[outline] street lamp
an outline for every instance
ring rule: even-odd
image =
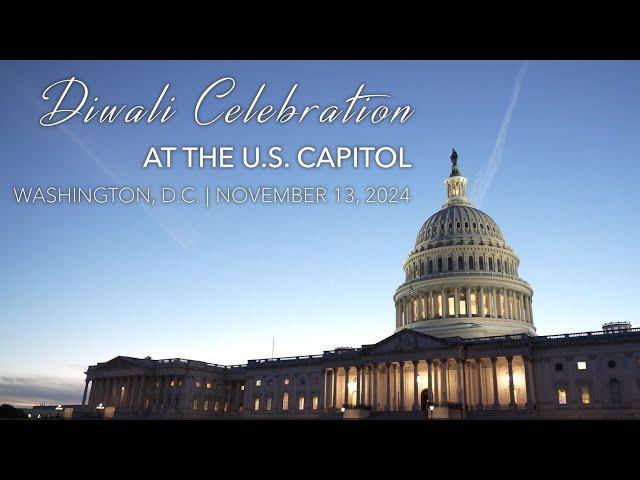
[[[59,418],[60,414],[60,413],[63,409],[62,405],[57,405],[57,407],[55,409],[57,413],[56,414],[56,418]]]
[[[96,407],[98,418],[102,418],[104,409],[105,409],[104,405],[101,403]]]

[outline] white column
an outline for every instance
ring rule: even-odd
[[[466,287],[466,316],[468,317],[472,317],[471,300],[471,289],[468,287]],[[477,293],[476,295],[476,310],[477,308]]]
[[[418,395],[418,371],[419,361],[415,360],[411,363],[413,363],[414,371],[414,397],[413,408],[412,406],[413,411],[417,411],[420,409]]]
[[[508,364],[509,387],[509,406],[512,408],[516,406],[515,397],[514,385],[513,378],[513,364],[512,366],[513,356],[508,356],[506,357]]]
[[[447,383],[447,359],[445,358],[440,360],[441,372],[441,398],[440,403],[441,405],[448,402]]]
[[[372,398],[372,408],[375,412],[376,411],[378,410],[377,406],[378,400],[377,396],[378,394],[377,389],[378,365],[373,363],[372,368],[373,381]]]
[[[359,404],[361,400],[361,388],[362,390],[361,377],[362,367],[360,366],[356,366],[356,403]]]
[[[391,410],[390,405],[391,402],[390,389],[391,374],[390,376],[391,365],[390,362],[385,364],[386,368],[386,402],[385,411],[389,411]]]
[[[476,359],[475,363],[476,367],[476,373],[477,393],[478,397],[477,406],[481,410],[483,406],[482,396],[482,392],[481,371],[481,366],[482,364],[481,359]]]
[[[454,299],[454,315],[456,318],[460,316],[459,296],[459,292],[457,287],[454,287],[453,291]]]
[[[398,411],[405,411],[405,393],[404,370],[404,366],[405,362],[400,360],[399,365],[400,393],[400,399],[398,403]]]
[[[435,403],[436,399],[435,395],[437,391],[436,385],[434,381],[433,370],[433,361],[429,360],[427,362],[427,378],[429,398],[427,400]]]
[[[496,296],[496,291],[495,287],[491,287],[491,302],[492,306],[491,311],[491,317],[496,318],[497,318],[498,314],[498,304]]]
[[[349,377],[350,367],[344,367],[345,372],[344,393],[344,398],[343,405],[350,405],[350,402],[348,388]],[[297,399],[294,400],[297,402]]]
[[[86,379],[85,382],[85,386],[82,401],[82,406],[84,406],[86,402],[87,393],[89,384],[89,379]]]
[[[434,303],[433,292],[431,289],[429,292],[429,305],[428,318],[431,319],[435,318],[434,309]]]
[[[477,295],[477,304],[478,316],[482,318],[484,318],[485,317],[484,312],[484,289],[481,287],[475,290],[478,292]]]
[[[337,368],[333,368],[332,373],[332,384],[333,382],[332,390],[332,408],[336,409],[337,407],[337,388],[338,370]]]
[[[499,401],[499,396],[497,376],[497,366],[496,368],[497,361],[497,357],[491,357],[492,372],[493,378],[493,407],[498,408],[500,404]]]
[[[443,316],[445,319],[448,315],[448,300],[445,287],[442,290],[442,310]]]

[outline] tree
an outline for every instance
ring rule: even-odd
[[[0,407],[0,418],[27,418],[27,414],[23,411],[12,406],[8,404],[2,404]]]

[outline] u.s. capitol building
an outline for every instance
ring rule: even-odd
[[[158,360],[120,356],[88,368],[82,405],[73,416],[113,416],[117,418],[551,418],[640,418],[640,330],[620,321],[606,324],[601,331],[537,337],[532,306],[533,288],[518,275],[519,259],[492,218],[472,205],[466,195],[467,179],[460,174],[454,150],[451,175],[445,180],[447,199],[443,206],[420,227],[415,244],[404,263],[405,281],[394,293],[395,310],[395,333],[375,344],[329,350],[317,355],[250,360],[245,365],[221,365],[179,358]]]

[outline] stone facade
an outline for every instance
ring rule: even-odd
[[[498,225],[487,214],[473,207],[466,195],[467,180],[459,174],[455,151],[451,175],[445,181],[448,201],[421,227],[414,247],[404,263],[405,281],[395,292],[396,317],[394,334],[378,343],[357,348],[340,348],[317,355],[247,361],[245,365],[228,366],[183,359],[156,360],[120,357],[88,367],[82,406],[75,416],[96,416],[107,407],[118,418],[458,418],[640,418],[640,330],[619,322],[605,325],[602,331],[537,337],[532,314],[533,289],[518,274],[519,258],[507,244]]]

